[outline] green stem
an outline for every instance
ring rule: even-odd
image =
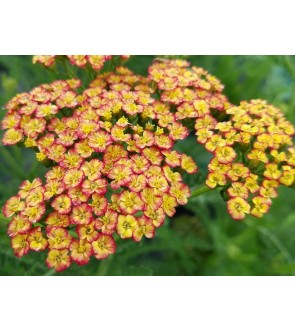
[[[110,255],[107,259],[100,261],[99,266],[97,271],[97,275],[100,276],[106,276],[112,262],[113,256],[114,255]]]
[[[190,198],[197,197],[208,192],[214,190],[205,185],[204,185],[200,187],[193,190],[192,190]]]
[[[51,276],[56,275],[56,271],[54,269],[50,269],[50,270],[43,274],[43,276]]]

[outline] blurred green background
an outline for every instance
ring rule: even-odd
[[[187,206],[178,209],[176,215],[158,230],[155,239],[135,243],[130,240],[119,240],[116,254],[104,261],[91,260],[90,264],[79,268],[75,263],[67,270],[59,274],[45,267],[45,253],[30,253],[20,259],[15,257],[10,247],[9,239],[6,234],[7,220],[0,214],[0,275],[157,275],[295,275],[295,196],[295,190],[285,188],[281,188],[268,214],[262,219],[256,219],[251,216],[241,222],[233,221],[227,214],[225,204],[216,190],[191,200]],[[295,125],[295,56],[187,56],[188,60],[195,65],[203,67],[221,80],[225,86],[225,93],[233,103],[256,98],[265,99],[282,109],[288,119]],[[0,103],[1,107],[18,92],[28,91],[39,84],[52,81],[57,78],[54,74],[38,65],[32,65],[32,56],[0,56]],[[43,175],[46,169],[35,161],[34,152],[16,147],[0,147],[0,206],[11,196],[15,195],[21,182],[26,179],[31,179]],[[195,186],[204,180],[208,156],[205,151],[197,146],[194,138],[176,144],[179,150],[193,155],[201,171],[194,177],[185,178],[188,184]],[[137,73],[145,74],[154,56],[134,56],[126,64]],[[1,120],[6,110],[1,109]]]

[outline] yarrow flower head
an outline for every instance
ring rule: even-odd
[[[116,252],[116,238],[131,239],[138,242],[145,238],[154,238],[157,228],[162,226],[167,216],[171,217],[175,214],[177,205],[186,205],[192,192],[183,179],[183,173],[194,174],[199,170],[193,158],[174,149],[175,142],[185,139],[194,131],[198,142],[212,155],[206,185],[210,188],[220,187],[230,214],[234,219],[241,220],[249,213],[258,218],[268,211],[279,185],[294,186],[295,151],[291,141],[295,130],[279,110],[263,101],[242,102],[240,106],[233,106],[222,93],[223,87],[220,81],[203,69],[192,66],[185,60],[155,60],[148,70],[148,78],[138,75],[122,65],[127,56],[35,56],[32,61],[51,67],[66,64],[95,72],[95,77],[85,89],[79,79],[59,80],[49,84],[44,84],[27,93],[19,94],[6,104],[7,111],[1,126],[6,131],[2,141],[4,145],[22,145],[35,150],[37,159],[49,168],[43,181],[39,178],[22,183],[17,194],[9,199],[2,208],[4,216],[11,219],[8,230],[15,256],[21,257],[31,250],[48,252],[46,264],[57,271],[63,271],[74,262],[79,265],[87,264],[92,257],[101,260]]]
[[[291,123],[286,120],[280,110],[262,100],[253,100],[249,102],[242,102],[240,106],[230,107],[224,111],[226,121],[218,122],[210,131],[215,135],[208,135],[203,142],[208,151],[212,152],[214,157],[209,164],[209,172],[206,184],[212,188],[220,186],[227,202],[228,210],[232,217],[239,220],[250,214],[259,218],[268,211],[273,199],[277,196],[277,188],[281,185],[290,187],[294,186],[295,173],[294,164],[294,147],[292,141],[295,131]],[[225,143],[225,147],[217,147],[215,151],[211,151],[212,141],[217,134]],[[227,147],[228,153],[221,152]],[[197,129],[196,134],[200,134]]]
[[[6,217],[14,216],[9,227],[15,253],[19,256],[27,254],[29,250],[48,250],[47,265],[61,271],[70,266],[72,261],[80,265],[87,264],[91,256],[102,260],[115,252],[115,237],[130,238],[139,242],[143,237],[152,238],[155,234],[155,229],[163,225],[166,215],[173,216],[177,205],[187,203],[187,199],[190,195],[190,189],[183,181],[180,171],[191,173],[197,172],[197,166],[191,157],[180,153],[174,154],[173,145],[179,139],[184,139],[189,133],[188,129],[177,119],[164,102],[153,97],[154,89],[150,81],[133,73],[127,68],[118,66],[114,71],[98,75],[81,94],[77,93],[81,84],[80,80],[58,81],[34,89],[29,93],[18,95],[6,105],[8,112],[3,122],[3,128],[7,130],[2,142],[7,145],[21,143],[37,150],[37,158],[43,163],[51,167],[45,175],[45,183],[36,178],[33,182],[27,181],[21,185],[19,193],[7,201],[2,211]],[[7,133],[12,129],[17,131],[21,136],[17,142],[10,139],[11,135]],[[76,65],[83,67],[87,58],[72,58]],[[166,114],[165,122],[160,124]]]

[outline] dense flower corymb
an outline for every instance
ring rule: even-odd
[[[235,220],[242,220],[248,213],[259,218],[268,211],[279,185],[294,186],[295,149],[291,142],[295,130],[279,110],[263,101],[242,102],[240,106],[233,106],[222,93],[223,85],[204,69],[192,66],[185,60],[155,60],[148,70],[148,78],[137,75],[122,64],[128,56],[35,56],[33,60],[49,67],[64,65],[78,67],[91,72],[95,77],[85,89],[79,79],[58,80],[49,84],[43,84],[29,92],[19,94],[6,104],[7,111],[1,126],[6,131],[2,140],[4,145],[18,144],[35,150],[37,159],[49,168],[43,181],[39,178],[22,183],[17,194],[9,199],[2,208],[4,216],[11,219],[8,230],[14,252],[19,258],[30,251],[48,250],[46,265],[62,272],[74,262],[79,265],[87,264],[92,256],[99,260],[114,254],[116,248],[115,237],[137,241],[155,236],[156,229],[162,226],[167,216],[171,217],[175,214],[177,206],[186,204],[191,194],[190,188],[183,182],[182,173],[194,174],[198,168],[193,158],[174,149],[175,142],[184,139],[194,132],[198,141],[212,156],[208,169],[206,184],[211,189],[219,187],[227,204],[228,211]]]
[[[164,223],[165,215],[173,216],[177,205],[186,203],[191,191],[183,182],[179,170],[195,173],[198,168],[192,158],[182,153],[173,154],[173,145],[177,139],[182,139],[188,135],[188,131],[169,110],[164,102],[155,99],[152,95],[154,91],[149,81],[122,67],[117,67],[116,71],[98,76],[82,94],[78,94],[79,80],[58,81],[37,88],[29,93],[19,95],[6,105],[8,112],[4,124],[11,117],[18,117],[19,121],[13,122],[13,129],[18,131],[24,144],[37,150],[37,159],[52,166],[46,174],[44,185],[39,179],[23,184],[18,195],[10,199],[5,205],[3,211],[6,217],[14,216],[23,221],[23,228],[11,234],[13,244],[21,233],[21,250],[18,245],[15,252],[20,256],[28,252],[26,244],[27,238],[35,228],[35,223],[44,227],[38,233],[41,240],[38,250],[49,249],[47,265],[60,271],[68,267],[72,261],[81,265],[86,264],[91,256],[102,259],[115,252],[114,236],[116,232],[121,238],[133,238],[136,242],[145,237],[150,238],[154,236],[155,229]],[[3,139],[4,144],[14,144],[5,135]],[[29,112],[23,113],[26,108],[31,105]],[[164,114],[168,115],[163,125]]]
[[[232,107],[223,112],[229,117],[226,122],[219,122],[211,129],[212,133],[216,132],[224,141],[229,150],[228,157],[224,158],[223,148],[217,148],[213,153],[209,148],[215,135],[208,136],[205,140],[205,146],[214,156],[209,165],[209,172],[206,184],[212,188],[219,186],[223,187],[226,195],[228,210],[234,219],[243,219],[248,213],[256,217],[261,217],[268,211],[273,199],[277,196],[277,189],[281,184],[290,187],[294,185],[295,174],[294,163],[294,147],[292,141],[295,131],[291,123],[286,120],[281,111],[261,100],[253,100],[249,102],[242,102],[239,107]],[[234,151],[240,151],[239,155]]]

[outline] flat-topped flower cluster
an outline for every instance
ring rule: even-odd
[[[18,94],[6,106],[7,112],[1,127],[6,130],[2,140],[5,145],[21,144],[36,151],[37,159],[49,167],[44,183],[40,178],[22,183],[16,196],[11,197],[3,208],[4,217],[12,217],[8,229],[15,254],[20,257],[32,250],[38,251],[48,249],[47,265],[61,271],[69,267],[72,261],[82,265],[88,263],[91,256],[103,260],[116,250],[115,237],[130,238],[139,242],[143,237],[152,238],[155,234],[155,229],[163,225],[166,216],[173,217],[177,205],[185,205],[190,197],[190,189],[183,181],[182,176],[184,172],[191,174],[197,172],[198,168],[192,157],[176,151],[173,146],[177,140],[183,140],[193,131],[197,136],[197,141],[213,154],[206,183],[209,188],[221,187],[228,206],[228,210],[234,219],[242,219],[249,213],[260,218],[268,209],[279,185],[294,186],[294,174],[295,148],[291,145],[294,129],[279,110],[263,101],[242,102],[238,107],[231,104],[222,93],[223,87],[220,81],[203,69],[195,67],[183,60],[156,60],[149,68],[148,78],[137,75],[110,56],[67,56],[65,60],[86,70],[89,65],[97,72],[97,77],[83,90],[80,79],[58,80],[50,84],[44,84],[27,93]],[[54,66],[56,56],[35,56],[33,62],[39,62],[48,67]],[[108,61],[113,61],[113,71],[99,72]]]
[[[113,55],[68,55],[64,56],[58,55],[37,55],[33,57],[33,63],[40,63],[46,67],[51,67],[55,65],[56,61],[67,58],[70,61],[71,65],[76,66],[82,68],[87,68],[85,67],[91,68],[97,71],[101,70],[106,62],[113,59]],[[122,54],[121,59],[126,60],[130,57]]]

